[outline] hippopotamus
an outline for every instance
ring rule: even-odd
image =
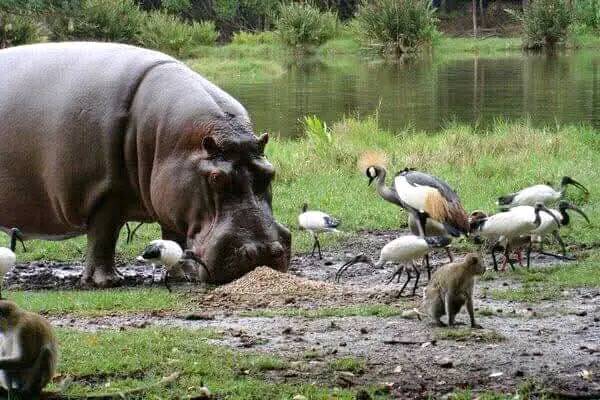
[[[264,154],[269,134],[255,136],[247,110],[230,95],[177,60],[159,52],[123,44],[86,42],[36,44],[0,50],[0,225],[5,232],[18,227],[24,239],[59,240],[87,234],[87,252],[82,282],[104,288],[117,285],[122,279],[115,269],[114,256],[119,231],[126,221],[158,222],[164,239],[175,240],[201,261],[202,279],[217,284],[231,281],[260,265],[267,265],[284,272],[289,264],[291,239],[289,230],[277,222],[273,217],[271,185],[275,170]]]

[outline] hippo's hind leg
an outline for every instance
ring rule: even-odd
[[[114,264],[115,248],[120,230],[124,222],[120,215],[120,209],[117,201],[111,201],[107,199],[98,205],[88,222],[88,226],[87,237],[88,241],[85,270],[81,280],[84,285],[93,286],[104,288],[117,286],[121,284],[123,279],[117,272]]]

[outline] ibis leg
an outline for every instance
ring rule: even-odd
[[[126,242],[128,245],[131,241],[131,229],[129,225],[129,222],[126,222],[125,225],[127,232],[126,238]]]
[[[406,269],[407,279],[404,284],[400,290],[400,295],[401,295],[403,291],[406,287],[410,281],[411,279],[412,281],[412,274],[411,276],[410,272],[408,268]]]
[[[340,267],[336,273],[335,280],[337,282],[339,282],[343,273],[344,272],[352,265],[354,265],[349,263],[349,264],[342,265],[342,267]]]
[[[452,253],[450,249],[451,248],[446,248],[447,256],[448,254],[449,260],[450,262],[454,262],[454,258]]]
[[[412,290],[412,296],[415,296],[416,290],[417,289],[420,276],[420,272],[419,268],[415,267],[413,262],[413,268],[415,272],[416,276],[416,278],[414,286]]]
[[[313,235],[314,238],[313,247],[311,251],[311,256],[314,256],[315,251],[317,247],[318,240],[316,234]]]
[[[390,279],[387,281],[387,285],[388,284],[392,283],[395,277],[397,276],[401,276],[402,273],[404,269],[404,266],[402,265],[400,265],[395,271],[392,275]]]
[[[533,244],[534,243],[530,242],[527,249],[527,268],[529,268],[530,267],[531,255],[532,248]]]
[[[504,266],[503,271],[504,269],[507,261],[510,265],[512,270],[514,271],[515,269],[513,262],[510,258],[510,247],[507,243],[505,250],[504,257],[505,255]]]
[[[431,280],[431,269],[432,269],[430,265],[429,259],[429,255],[427,253],[424,257],[424,263],[426,267],[428,276],[428,281]]]
[[[491,252],[493,263],[493,265],[494,271],[498,271],[498,267],[496,258],[495,253],[498,248],[497,247],[497,243],[496,243],[492,246],[491,251]]]
[[[164,276],[164,282],[165,286],[169,292],[172,292],[172,290],[168,282],[169,273],[166,269],[165,271]]]
[[[323,257],[322,256],[321,248],[320,243],[318,239],[319,238],[316,238],[316,242],[318,250],[319,259],[322,260]]]
[[[562,253],[564,258],[568,257],[567,256],[566,246],[558,230],[557,230],[553,232],[553,234],[558,243],[560,244]]]

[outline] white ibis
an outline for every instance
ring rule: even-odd
[[[14,267],[16,261],[16,257],[14,252],[8,248],[4,247],[0,247],[0,299],[2,299],[1,290],[4,280],[5,275]]]
[[[540,213],[543,211],[549,215],[559,223],[553,213],[542,203],[538,202],[535,207],[527,206],[518,206],[506,211],[489,216],[482,212],[477,212],[472,214],[470,220],[470,225],[471,233],[485,238],[489,240],[495,241],[492,247],[492,255],[494,266],[494,270],[498,270],[495,253],[499,245],[505,248],[505,258],[514,270],[514,267],[509,257],[511,247],[510,242],[521,236],[525,236],[541,225],[541,218]]]
[[[395,176],[393,188],[385,187],[386,169],[380,166],[371,166],[366,169],[366,174],[369,179],[369,185],[377,178],[377,192],[385,199],[406,209],[423,210],[428,214],[433,221],[438,221],[448,234],[457,237],[463,234],[468,234],[469,229],[467,213],[462,205],[458,196],[447,183],[438,178],[422,172],[409,169],[404,169]]]
[[[588,189],[580,183],[565,175],[562,179],[558,188],[554,188],[548,184],[540,184],[531,186],[523,189],[517,192],[502,196],[498,198],[498,205],[502,207],[512,207],[526,205],[533,206],[538,202],[548,205],[562,198],[564,195],[567,185],[572,185],[583,191],[586,196],[590,195]]]
[[[302,207],[302,213],[298,216],[298,220],[300,229],[306,230],[312,234],[314,238],[314,242],[311,255],[314,255],[315,250],[318,249],[319,258],[322,259],[321,246],[318,237],[318,233],[327,232],[339,232],[336,228],[340,225],[340,221],[320,211],[308,210],[308,206],[305,202]]]
[[[590,223],[588,216],[579,208],[573,204],[563,200],[561,200],[558,205],[558,209],[550,209],[555,218],[551,218],[547,215],[541,215],[541,222],[538,227],[531,231],[534,240],[540,242],[540,246],[543,246],[543,239],[551,233],[560,245],[563,254],[562,258],[566,258],[566,247],[559,231],[561,227],[569,225],[570,221],[570,216],[566,210],[572,210],[582,215],[588,224]],[[527,263],[529,266],[530,260],[530,254],[531,248],[530,246],[527,256]],[[540,249],[540,253],[556,257],[558,256],[555,254],[544,252]]]
[[[138,259],[139,261],[150,262],[155,269],[157,264],[161,264],[165,267],[164,280],[165,285],[169,291],[172,291],[168,283],[168,278],[169,274],[174,268],[180,264],[180,262],[184,257],[184,252],[178,243],[168,240],[154,240],[145,248],[142,254]],[[153,281],[154,279],[154,272],[153,274]],[[187,251],[185,254],[189,254]]]
[[[450,242],[449,238],[445,236],[426,237],[413,235],[406,235],[393,240],[385,245],[380,252],[379,260],[375,263],[367,256],[361,254],[355,257],[340,267],[336,274],[336,282],[340,280],[342,274],[351,266],[358,263],[365,263],[370,265],[374,268],[380,269],[389,262],[400,264],[387,283],[391,283],[396,276],[399,280],[403,271],[405,270],[405,264],[411,261],[411,265],[416,275],[416,280],[412,292],[414,296],[420,276],[420,269],[415,265],[414,261],[428,253],[433,248],[438,248],[448,246]],[[421,225],[424,226],[428,217],[427,213],[423,211],[417,212]],[[406,267],[407,276],[407,280],[401,288],[400,295],[412,278],[409,269]]]

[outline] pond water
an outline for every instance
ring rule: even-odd
[[[457,60],[440,60],[433,56],[400,64],[375,63],[354,58],[326,64],[320,63],[289,67],[288,73],[272,81],[255,83],[238,83],[222,86],[244,104],[250,113],[257,132],[267,131],[287,136],[296,136],[302,133],[300,119],[312,113],[329,123],[336,122],[348,115],[368,115],[379,112],[381,126],[395,130],[410,127],[420,130],[434,131],[453,121],[464,123],[485,125],[498,118],[514,120],[530,119],[534,125],[553,125],[557,123],[586,123],[600,128],[600,51],[581,50],[567,54],[549,55],[540,54],[526,55],[515,53],[497,58],[475,57]]]

